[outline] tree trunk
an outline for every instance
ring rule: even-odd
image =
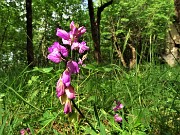
[[[27,33],[27,43],[26,47],[27,53],[27,59],[29,67],[32,67],[30,68],[34,67],[34,58],[33,45],[33,41],[32,26],[32,0],[26,0],[26,14],[27,22],[26,20],[27,25],[26,23]]]
[[[113,0],[110,1],[104,4],[98,8],[97,13],[97,19],[96,21],[94,11],[93,4],[92,0],[88,0],[88,5],[90,20],[91,24],[91,28],[92,38],[94,46],[94,52],[95,58],[98,64],[99,63],[101,62],[101,56],[100,41],[100,27],[101,13],[104,9],[106,7],[110,5],[111,3],[112,5]]]
[[[177,20],[175,21],[180,22],[180,0],[174,0],[175,11],[176,15],[177,19],[176,17]]]

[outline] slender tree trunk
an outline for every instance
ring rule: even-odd
[[[110,5],[111,3],[112,5],[113,0],[110,1],[106,3],[99,7],[97,11],[97,15],[96,18],[98,19],[95,19],[95,15],[94,11],[93,4],[92,0],[88,0],[88,5],[90,20],[91,24],[91,28],[92,38],[94,46],[94,52],[95,58],[98,64],[99,63],[101,62],[101,56],[100,41],[100,27],[101,13],[104,9],[106,7]]]
[[[177,20],[175,21],[180,22],[180,0],[174,0],[175,11],[177,19]]]
[[[26,0],[26,14],[27,22],[26,20],[27,25],[26,23],[27,33],[27,43],[26,47],[27,53],[27,59],[29,67],[32,67],[30,68],[34,67],[34,59],[33,44],[33,40],[32,25],[32,0]]]

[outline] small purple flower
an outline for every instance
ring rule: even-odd
[[[80,54],[85,53],[83,52],[90,49],[88,48],[90,47],[86,46],[86,41],[85,43],[84,41],[80,43],[79,46],[79,52]]]
[[[56,88],[56,93],[58,98],[64,94],[65,92],[65,87],[64,83],[63,83],[61,78],[60,78],[57,83]]]
[[[86,30],[84,26],[80,27],[79,28],[75,26],[74,22],[72,21],[70,24],[70,28],[72,33],[74,37],[78,38],[86,32]]]
[[[60,48],[60,44],[58,42],[54,42],[52,46],[48,47],[49,54],[50,53],[52,53],[54,49],[57,49],[59,52]]]
[[[118,116],[118,114],[115,114],[114,119],[116,122],[122,122],[122,117]]]
[[[115,111],[117,111],[123,108],[124,107],[123,104],[122,104],[118,101],[119,102],[115,101],[116,102],[116,106],[112,109]]]
[[[25,129],[21,129],[20,132],[21,135],[25,135],[26,134],[26,130]]]
[[[85,52],[85,51],[90,49],[88,48],[90,47],[86,46],[86,42],[82,41],[84,42],[78,43],[79,42],[74,42],[71,47],[71,50],[78,50],[79,48],[79,53],[81,54]]]
[[[71,74],[75,74],[80,72],[79,71],[78,63],[74,61],[68,61],[67,64],[67,66]]]
[[[71,105],[70,100],[67,100],[64,107],[64,113],[67,114],[71,112],[72,112],[72,108]]]
[[[75,94],[74,87],[70,85],[71,86],[68,86],[65,90],[65,92],[68,98],[70,99],[74,99],[75,98]]]
[[[71,82],[71,74],[68,70],[67,68],[63,73],[62,77],[62,81],[67,88],[70,84]]]
[[[61,58],[62,60],[61,55],[65,57],[69,56],[68,55],[68,51],[65,47],[61,45],[57,42],[54,42],[52,46],[48,48],[49,53],[50,53],[47,58],[56,63],[57,63],[61,62]]]
[[[71,45],[71,50],[78,50],[79,48],[79,44],[81,43],[77,42],[73,42],[72,47]]]
[[[61,62],[61,58],[62,59],[60,54],[58,50],[56,49],[54,49],[47,57],[48,59],[55,63],[57,63]]]
[[[28,128],[26,129],[21,129],[20,132],[21,135],[25,135],[27,134],[25,133],[30,134],[30,129]]]

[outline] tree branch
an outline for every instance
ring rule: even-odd
[[[101,12],[107,7],[113,3],[113,0],[110,1],[104,4],[99,7],[98,6],[97,15],[97,24],[100,24],[101,16]]]

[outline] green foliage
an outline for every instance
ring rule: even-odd
[[[118,44],[124,51],[124,44],[128,43],[132,45],[136,48],[137,55],[144,58],[142,60],[146,61],[147,59],[151,59],[149,55],[149,54],[153,53],[157,54],[161,54],[162,50],[165,46],[165,39],[167,30],[169,25],[173,19],[172,18],[174,14],[174,7],[173,0],[164,0],[166,1],[158,0],[143,0],[135,1],[133,0],[129,1],[125,0],[122,0],[114,2],[114,4],[106,9],[105,10],[102,15],[102,23],[101,27],[102,31],[102,40],[101,40],[103,45],[104,53],[107,52],[108,46],[109,48],[110,42],[107,40],[110,40],[112,35],[112,31],[116,34],[118,42]],[[126,42],[128,30],[129,31],[130,31],[128,40]]]
[[[118,39],[118,43],[124,52],[129,43],[142,47],[142,55],[153,53],[158,53],[164,44],[165,40],[166,31],[174,13],[173,5],[173,1],[165,0],[166,1],[158,0],[119,0],[115,1],[112,6],[108,7],[102,12],[101,25],[101,40],[102,54],[105,62],[101,65],[97,65],[93,63],[93,46],[91,38],[89,18],[86,3],[83,8],[81,2],[77,0],[67,0],[55,1],[47,0],[33,1],[33,17],[34,49],[38,66],[31,70],[25,67],[26,55],[25,48],[26,44],[25,11],[25,5],[24,1],[19,0],[10,2],[4,1],[0,1],[0,24],[0,49],[0,66],[0,76],[0,134],[10,135],[15,134],[19,134],[19,131],[24,128],[30,128],[31,134],[53,134],[57,135],[62,134],[96,134],[73,107],[74,113],[70,115],[64,115],[62,106],[56,96],[55,88],[57,80],[64,69],[63,65],[55,65],[51,66],[51,62],[46,66],[47,47],[55,41],[60,40],[54,35],[56,27],[62,27],[69,30],[69,23],[73,20],[78,23],[84,25],[87,29],[87,34],[81,38],[86,40],[91,49],[88,55],[86,66],[81,68],[81,73],[76,77],[72,76],[72,82],[76,90],[76,97],[75,102],[85,116],[100,134],[106,134],[113,135],[120,134],[124,135],[167,134],[178,134],[180,130],[179,112],[180,108],[179,96],[180,74],[180,67],[171,68],[164,65],[155,65],[151,63],[154,59],[152,54],[152,61],[136,67],[130,71],[125,69],[120,66],[116,57],[112,40],[112,29]],[[117,113],[123,117],[123,122],[119,124],[114,121],[114,116],[115,112],[112,109],[114,105],[114,100],[120,100],[125,107]],[[100,1],[97,1],[96,6],[101,5]],[[103,4],[108,1],[102,0]],[[137,55],[141,54],[139,51]]]
[[[89,64],[85,67],[81,69],[81,73],[76,79],[74,78],[72,83],[76,86],[77,97],[75,101],[79,106],[79,107],[86,117],[100,134],[122,134],[126,135],[131,134],[142,134],[142,135],[155,133],[164,134],[168,132],[170,134],[177,134],[180,130],[178,116],[180,107],[179,96],[179,89],[180,77],[178,73],[180,69],[179,67],[171,68],[164,66],[157,66],[147,63],[146,65],[138,67],[136,69],[129,71],[125,71],[120,67],[116,65],[98,66]],[[66,134],[70,133],[75,134],[85,134],[87,133],[96,134],[77,113],[74,108],[75,113],[70,116],[65,116],[63,113],[63,108],[60,103],[55,94],[55,85],[58,77],[61,70],[57,72],[50,68],[37,68],[37,67],[32,70],[26,70],[19,72],[10,71],[0,80],[1,106],[1,112],[0,119],[1,125],[0,132],[3,134],[18,134],[20,129],[29,127],[33,134]],[[123,120],[120,125],[114,121],[114,116],[115,112],[112,110],[114,100],[120,100],[125,107],[117,113],[122,116]],[[12,76],[9,81],[9,76]]]

